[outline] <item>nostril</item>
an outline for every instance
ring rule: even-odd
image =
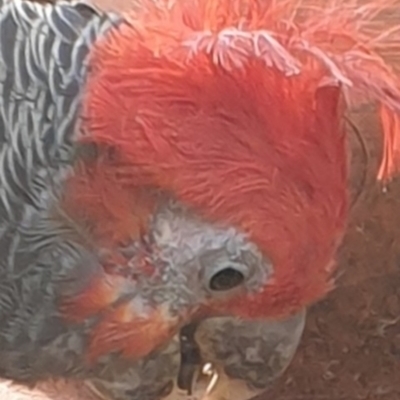
[[[211,290],[216,291],[224,291],[232,289],[240,285],[244,282],[245,277],[243,273],[235,268],[231,267],[226,268],[222,269],[215,273],[210,279],[209,286]]]

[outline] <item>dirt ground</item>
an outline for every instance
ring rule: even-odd
[[[277,385],[262,399],[287,400],[317,400],[321,399],[334,400],[340,399],[347,400],[365,399],[372,400],[398,400],[400,396],[400,191],[400,180],[394,181],[386,189],[374,181],[380,149],[376,133],[378,128],[370,110],[366,109],[354,118],[365,139],[365,150],[353,133],[351,137],[353,151],[351,185],[353,189],[353,203],[352,216],[347,234],[339,254],[340,275],[336,290],[329,296],[310,310],[306,329],[300,349],[292,365]]]

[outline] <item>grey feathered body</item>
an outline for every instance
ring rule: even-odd
[[[65,332],[65,327],[56,309],[57,301],[53,283],[65,280],[83,254],[76,243],[63,239],[62,230],[68,227],[58,225],[50,214],[57,201],[62,183],[71,166],[74,154],[73,138],[76,133],[80,94],[85,82],[85,60],[90,47],[97,36],[111,24],[110,20],[81,5],[60,4],[54,7],[19,1],[2,3],[0,14],[0,228],[1,275],[0,282],[0,374],[9,378],[29,381],[43,378],[46,374],[75,374],[82,352],[82,337],[79,326]]]
[[[118,18],[110,14],[102,14],[83,4],[60,3],[55,6],[16,0],[2,2],[0,10],[0,264],[0,376],[27,383],[51,377],[103,378],[113,380],[117,372],[121,381],[127,380],[130,399],[157,399],[157,391],[162,393],[171,376],[176,375],[177,346],[173,343],[161,354],[156,368],[152,357],[135,364],[106,358],[90,370],[84,363],[86,325],[66,325],[58,312],[56,288],[62,287],[64,292],[73,295],[91,274],[95,273],[93,257],[76,241],[68,240],[68,224],[62,224],[53,218],[64,180],[70,171],[75,156],[74,139],[79,121],[80,101],[87,71],[87,55],[95,40],[117,22]],[[120,389],[121,398],[125,398],[124,386]],[[111,363],[114,368],[106,368]]]

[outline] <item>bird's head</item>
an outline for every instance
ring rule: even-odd
[[[83,151],[66,191],[65,207],[75,219],[88,227],[93,241],[102,248],[103,274],[83,291],[69,311],[74,318],[81,318],[107,308],[93,340],[100,352],[119,349],[136,356],[149,352],[184,324],[197,317],[219,315],[237,316],[244,319],[285,317],[322,298],[333,287],[334,255],[345,229],[348,212],[347,151],[343,117],[347,107],[372,96],[381,103],[381,113],[386,142],[380,178],[388,179],[400,164],[395,141],[400,103],[399,81],[373,50],[372,39],[363,31],[375,9],[371,7],[298,8],[297,1],[215,0],[142,1],[137,10],[125,15],[124,20],[99,40],[91,55],[84,99],[80,143]]]

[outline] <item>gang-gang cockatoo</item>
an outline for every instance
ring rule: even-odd
[[[304,326],[304,308],[325,296],[333,288],[334,256],[345,230],[348,213],[347,148],[343,117],[348,109],[370,99],[378,101],[384,136],[384,155],[378,178],[388,180],[399,166],[398,145],[400,98],[399,79],[374,51],[387,42],[389,34],[378,35],[367,27],[381,5],[331,4],[301,9],[295,0],[139,0],[125,13],[100,12],[83,3],[59,3],[45,6],[19,0],[2,2],[0,12],[0,246],[2,253],[0,268],[0,377],[31,385],[46,379],[84,380],[114,400],[156,400],[170,395],[175,377],[181,374],[181,346],[177,336],[193,325],[200,358],[210,360],[232,380],[245,382],[250,391],[263,389],[290,361]],[[276,351],[283,339],[288,352]],[[269,363],[275,354],[278,367]]]

